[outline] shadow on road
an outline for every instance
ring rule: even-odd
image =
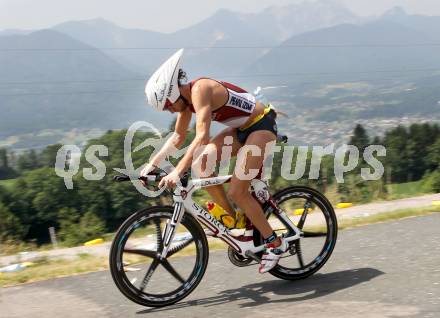
[[[280,303],[306,300],[321,297],[356,285],[370,280],[385,273],[373,268],[361,268],[357,269],[349,270],[323,274],[316,274],[304,280],[296,281],[286,281],[278,279],[264,282],[247,285],[234,289],[219,291],[219,295],[200,299],[183,302],[164,308],[153,308],[140,311],[136,314],[143,314],[167,310],[170,310],[194,306],[205,306],[203,307],[215,306],[240,300],[247,300],[246,302],[239,304],[239,307],[249,307],[263,305],[269,303]],[[282,296],[294,296],[275,300],[271,299],[271,294]]]

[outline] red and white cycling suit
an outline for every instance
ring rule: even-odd
[[[229,83],[221,81],[216,81],[227,89],[228,95],[228,100],[223,106],[212,112],[212,120],[219,122],[233,128],[237,128],[245,124],[252,113],[256,105],[256,98],[251,94],[241,88]],[[194,85],[196,81],[200,80],[201,78],[190,82],[190,89]],[[191,112],[195,112],[194,107],[190,105]]]

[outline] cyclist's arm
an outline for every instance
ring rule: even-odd
[[[160,164],[166,157],[174,155],[177,150],[182,146],[185,140],[187,134],[191,119],[192,115],[191,111],[188,109],[178,114],[175,126],[175,130],[171,136],[166,142],[158,153],[150,160],[149,164],[155,166],[159,166]]]
[[[192,100],[194,108],[196,112],[196,135],[194,139],[191,143],[183,158],[181,159],[176,167],[177,172],[180,176],[184,172],[191,166],[194,152],[200,147],[209,143],[209,135],[211,120],[211,115],[212,113],[210,103],[211,105],[211,100],[212,92],[209,87],[203,87],[197,84],[193,87],[192,96]]]

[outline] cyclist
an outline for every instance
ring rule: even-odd
[[[250,180],[245,180],[237,176],[237,172],[242,169],[241,176],[250,169],[260,169],[263,163],[266,144],[276,140],[277,131],[275,111],[256,100],[254,96],[234,85],[208,78],[202,78],[186,83],[186,74],[180,67],[183,48],[170,57],[151,77],[146,84],[145,92],[149,103],[157,110],[178,113],[173,135],[143,169],[140,175],[146,175],[162,162],[175,149],[181,147],[185,139],[193,113],[196,115],[196,134],[185,154],[173,171],[161,180],[159,186],[174,187],[183,173],[192,165],[193,160],[201,162],[201,166],[208,166],[203,160],[203,155],[196,156],[199,147],[206,146],[204,154],[211,151],[217,154],[216,164],[221,161],[221,150],[226,140],[232,149],[232,155],[235,156],[243,145],[252,145],[260,148],[260,155],[246,156],[242,162],[238,162],[230,183],[228,195],[246,215],[263,236],[266,246],[259,269],[259,273],[264,273],[275,267],[281,256],[288,248],[288,244],[283,237],[278,237],[265,217],[261,206],[248,191]],[[234,217],[235,212],[228,200],[222,184],[205,188],[215,201]],[[209,132],[212,120],[225,124],[227,128],[210,140]]]

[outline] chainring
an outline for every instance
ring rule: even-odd
[[[251,265],[251,264],[253,260],[250,258],[246,258],[237,253],[233,248],[229,247],[228,248],[228,257],[232,264],[239,267],[243,267]]]

